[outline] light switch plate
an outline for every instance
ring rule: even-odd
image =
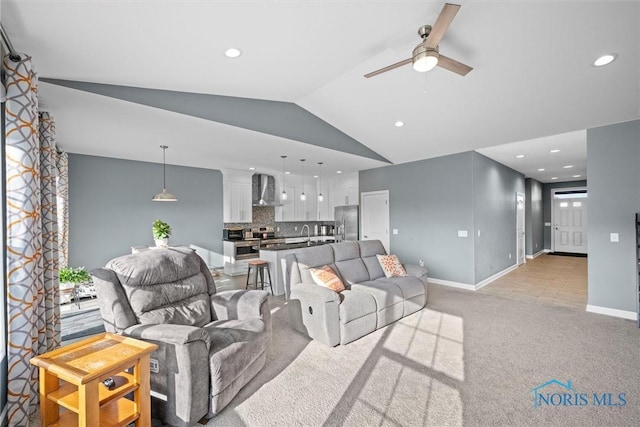
[[[394,235],[398,235],[398,229],[396,228],[395,227],[392,231],[392,232]]]
[[[619,242],[619,233],[610,233],[610,242]]]
[[[468,237],[468,231],[466,230],[458,230],[458,237]]]

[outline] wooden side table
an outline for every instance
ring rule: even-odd
[[[31,363],[39,368],[40,414],[42,426],[76,426],[85,427],[108,426],[126,426],[134,421],[137,427],[147,427],[151,425],[150,406],[150,353],[156,349],[158,345],[109,333],[103,333],[84,340],[32,358]],[[101,382],[110,377],[114,379],[115,387],[110,390]],[[124,397],[133,392],[133,400]]]

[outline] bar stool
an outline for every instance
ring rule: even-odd
[[[257,289],[258,281],[258,275],[260,275],[261,288],[264,289],[265,282],[264,278],[265,269],[268,276],[268,285],[270,289],[272,295],[273,295],[272,282],[270,273],[269,262],[259,259],[258,259],[248,261],[248,266],[246,284],[245,290],[249,288],[249,283],[251,275],[251,271],[254,270],[253,281],[254,288]]]

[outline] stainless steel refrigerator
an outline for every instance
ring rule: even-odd
[[[349,205],[347,206],[336,206],[334,212],[335,228],[334,233],[337,241],[354,241],[358,240],[359,234],[359,207],[356,205]]]

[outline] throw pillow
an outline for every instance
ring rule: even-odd
[[[326,265],[319,269],[315,268],[310,268],[309,270],[312,278],[316,284],[321,286],[326,287],[338,293],[345,290],[345,287],[342,281],[328,265]]]
[[[400,262],[396,255],[380,255],[376,255],[381,266],[387,278],[395,276],[407,276],[406,271]]]

